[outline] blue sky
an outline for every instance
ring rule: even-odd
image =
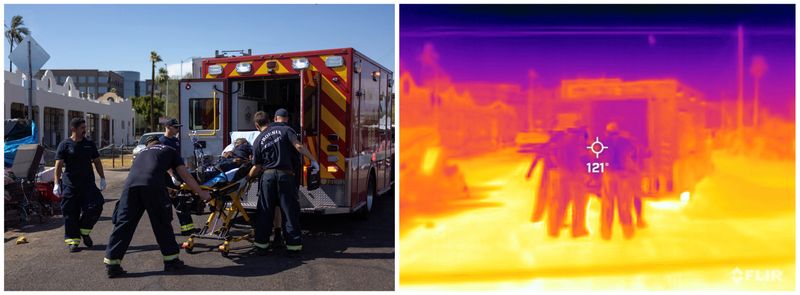
[[[150,79],[149,52],[155,50],[170,67],[170,75],[178,75],[180,61],[193,56],[212,56],[215,50],[253,49],[253,54],[260,54],[347,47],[353,47],[394,72],[394,5],[162,5],[5,5],[4,23],[9,24],[13,15],[20,15],[36,40],[52,56],[44,68],[61,68],[115,70],[131,70],[140,72],[142,79]],[[4,37],[4,69],[8,68],[8,41]],[[188,71],[187,63],[182,69]]]

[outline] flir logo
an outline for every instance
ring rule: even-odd
[[[739,284],[743,282],[750,282],[750,281],[763,283],[768,282],[782,282],[782,271],[778,269],[741,269],[737,267],[732,270],[731,275],[732,279],[735,284]]]

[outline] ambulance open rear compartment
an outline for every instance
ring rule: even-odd
[[[185,126],[181,136],[183,157],[192,163],[193,149],[189,132],[194,132],[206,153],[219,157],[222,150],[234,140],[232,132],[256,131],[251,117],[258,111],[265,111],[271,121],[277,108],[286,108],[290,113],[289,124],[297,131],[301,141],[320,163],[321,184],[319,189],[308,191],[303,183],[304,175],[311,163],[304,158],[297,172],[300,181],[299,199],[302,211],[306,213],[332,214],[343,213],[370,213],[374,196],[390,190],[393,185],[394,146],[393,142],[394,114],[391,87],[393,81],[392,72],[351,48],[207,59],[203,61],[202,79],[183,79],[180,85],[180,119]],[[256,193],[254,188],[247,195],[246,207],[255,207]]]

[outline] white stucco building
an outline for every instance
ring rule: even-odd
[[[34,79],[33,103],[34,107],[34,119],[39,129],[39,142],[44,146],[54,148],[62,140],[69,136],[69,121],[74,117],[82,117],[86,119],[87,125],[87,136],[96,142],[100,148],[113,144],[134,144],[132,102],[128,100],[123,100],[118,97],[105,95],[100,99],[91,95],[86,98],[82,97],[71,76],[67,78],[60,86],[51,71],[47,71],[40,80]],[[27,78],[25,74],[4,71],[5,85],[4,93],[5,119],[22,118],[26,116],[28,103],[27,98]]]

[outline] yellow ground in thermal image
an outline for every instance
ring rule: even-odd
[[[716,170],[700,182],[691,194],[666,200],[646,202],[645,212],[649,227],[638,231],[632,240],[624,240],[617,220],[611,242],[599,238],[599,201],[593,197],[589,204],[587,220],[592,234],[588,237],[573,239],[565,227],[558,239],[547,237],[544,223],[530,223],[534,197],[533,188],[542,175],[539,167],[530,181],[523,179],[531,158],[509,150],[457,162],[470,188],[487,206],[447,215],[403,221],[399,249],[400,284],[402,289],[465,290],[504,289],[585,290],[632,289],[679,290],[793,290],[795,285],[795,244],[794,163],[752,160],[719,152],[712,154]],[[401,181],[400,197],[414,185]]]

